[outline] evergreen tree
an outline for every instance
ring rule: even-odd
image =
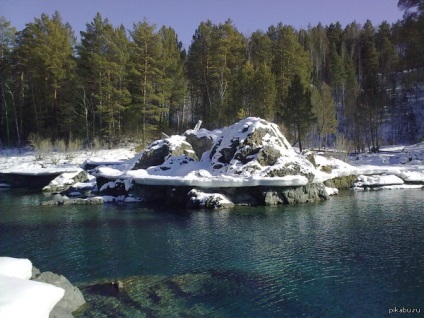
[[[281,117],[285,112],[286,104],[289,87],[295,75],[299,78],[303,86],[310,82],[310,78],[312,67],[309,55],[299,43],[293,28],[289,26],[284,26],[280,23],[277,27],[271,26],[268,31],[268,35],[271,39],[273,43],[273,64],[272,69],[276,79],[276,111]]]
[[[17,114],[13,98],[12,83],[12,71],[11,67],[12,61],[12,52],[14,48],[16,40],[15,35],[16,31],[4,17],[0,16],[0,137],[0,147],[3,145],[11,145],[14,139],[19,141],[20,137],[20,131],[17,119]]]
[[[212,76],[212,40],[213,25],[210,20],[201,23],[195,33],[191,44],[189,48],[187,60],[187,73],[191,94],[191,101],[194,105],[193,113],[196,118],[196,120],[201,118],[207,128],[212,122],[212,109],[214,96],[214,90]]]
[[[130,74],[131,82],[130,89],[132,97],[132,104],[133,112],[139,119],[136,124],[136,128],[141,134],[142,143],[145,144],[158,127],[163,114],[167,111],[164,100],[164,73],[162,54],[163,46],[159,34],[155,31],[156,25],[150,25],[145,19],[145,21],[134,24],[131,34],[133,41],[131,56],[131,67]]]
[[[262,31],[258,30],[258,31],[253,32],[248,41],[248,59],[252,64],[255,70],[256,70],[263,64],[270,66],[272,65],[272,51],[273,43],[268,35]]]
[[[253,114],[257,105],[255,105],[254,96],[257,89],[255,85],[254,79],[255,73],[254,67],[250,61],[246,61],[245,65],[243,66],[241,71],[239,72],[234,91],[233,101],[236,107],[237,112],[234,116],[238,119],[242,119],[249,116],[253,116]]]
[[[361,100],[362,108],[363,118],[367,124],[366,129],[367,134],[366,139],[369,148],[375,151],[379,149],[379,127],[381,120],[382,105],[381,100],[381,92],[379,84],[378,69],[379,64],[377,52],[374,39],[375,35],[375,30],[370,20],[368,20],[364,26],[361,38],[361,63],[362,75],[361,82],[362,90],[360,100]]]
[[[253,79],[254,85],[253,96],[253,100],[255,107],[252,115],[264,118],[268,120],[274,120],[275,112],[276,89],[275,82],[275,78],[272,73],[271,69],[266,63],[262,63],[259,67],[255,74]]]
[[[327,58],[329,53],[330,45],[325,28],[320,23],[315,27],[309,27],[307,35],[308,39],[306,48],[310,55],[312,61],[314,73],[313,74],[316,83],[319,83],[325,80],[325,67],[327,63]]]
[[[230,19],[223,24],[214,25],[209,21],[201,23],[196,32],[189,50],[187,64],[188,74],[188,78],[194,94],[192,98],[198,101],[198,106],[196,110],[197,116],[202,119],[207,127],[215,127],[220,125],[227,124],[234,119],[226,114],[235,114],[239,108],[231,98],[236,95],[238,74],[242,67],[246,58],[245,55],[245,40],[242,34],[235,28]]]
[[[85,120],[85,134],[87,139],[91,139],[95,136],[104,137],[107,132],[105,122],[108,122],[105,118],[107,101],[108,89],[109,84],[107,72],[109,68],[106,55],[109,50],[110,38],[113,31],[113,26],[109,23],[108,19],[103,19],[100,13],[97,13],[92,22],[86,24],[86,31],[81,32],[81,44],[77,47],[79,57],[78,61],[79,87],[75,89],[79,98],[78,104],[82,106],[77,112]]]
[[[312,125],[315,121],[315,117],[312,111],[311,96],[310,91],[306,90],[299,75],[295,75],[288,90],[287,105],[284,115],[284,121],[291,131],[294,138],[294,144],[298,143],[301,153],[303,149],[303,140],[310,130]]]
[[[75,66],[73,54],[73,34],[70,26],[63,23],[59,13],[55,12],[50,19],[45,13],[33,22],[26,25],[19,38],[17,52],[17,56],[22,66],[22,75],[25,81],[25,86],[28,91],[26,102],[30,105],[31,111],[26,112],[26,118],[29,119],[25,128],[27,134],[32,131],[57,139],[61,134],[70,132],[70,118],[72,114],[71,89],[69,85],[74,75]]]
[[[186,112],[184,108],[185,104],[185,98],[187,89],[186,78],[184,72],[184,62],[185,52],[182,48],[182,43],[178,41],[177,35],[172,28],[162,27],[159,32],[161,38],[163,50],[162,51],[162,65],[163,71],[162,73],[164,77],[163,86],[164,108],[167,108],[168,117],[168,121],[162,123],[162,126],[167,125],[174,127],[176,127],[178,131],[180,127],[187,120],[184,116]]]

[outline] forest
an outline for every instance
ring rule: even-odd
[[[186,51],[172,27],[158,27],[145,19],[136,23],[128,30],[122,25],[116,27],[98,13],[77,38],[70,24],[63,22],[59,11],[50,16],[43,14],[18,32],[5,17],[0,17],[0,147],[18,147],[26,145],[29,137],[35,135],[52,140],[70,140],[78,138],[86,144],[97,138],[112,145],[126,139],[144,144],[165,134],[181,133],[201,120],[204,128],[213,129],[227,125],[248,116],[256,116],[278,123],[291,142],[300,147],[330,147],[337,143],[350,143],[352,151],[376,151],[384,144],[422,141],[423,133],[418,127],[421,120],[413,106],[415,100],[422,109],[424,105],[420,99],[424,89],[424,0],[400,0],[397,6],[405,11],[404,18],[392,24],[385,22],[375,26],[370,20],[363,25],[353,22],[345,26],[337,22],[325,26],[321,24],[298,30],[282,23],[244,36],[230,20],[215,25],[212,21],[202,22],[195,31],[190,45]]]

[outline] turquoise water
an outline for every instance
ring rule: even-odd
[[[421,190],[403,190],[359,193],[347,192],[322,203],[270,208],[260,207],[241,207],[225,211],[190,211],[167,208],[144,207],[139,204],[92,206],[38,206],[39,201],[46,199],[41,194],[12,190],[0,191],[0,254],[10,256],[28,258],[43,271],[51,271],[62,274],[74,283],[82,285],[102,279],[123,279],[136,276],[147,278],[166,286],[190,309],[204,309],[212,317],[386,317],[392,308],[411,308],[424,310],[424,202]],[[201,281],[202,291],[178,293],[170,285],[182,277],[185,284]],[[147,317],[161,316],[156,309],[142,309],[138,311],[148,310]],[[117,309],[115,313],[103,316],[127,316]],[[180,314],[185,317],[198,315]]]

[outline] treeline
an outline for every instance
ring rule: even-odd
[[[339,23],[324,26],[320,24],[299,30],[283,24],[269,27],[267,31],[257,31],[248,36],[242,34],[230,20],[220,24],[207,21],[200,24],[186,53],[174,29],[167,27],[159,28],[145,20],[134,24],[130,30],[122,26],[115,27],[99,14],[87,25],[78,42],[70,25],[63,22],[58,11],[50,17],[44,14],[27,25],[24,30],[17,32],[4,17],[0,17],[0,142],[5,146],[24,145],[31,132],[53,140],[79,138],[89,141],[97,137],[113,142],[129,137],[146,142],[159,136],[160,132],[170,133],[179,132],[201,120],[203,127],[212,128],[224,126],[246,116],[257,116],[282,124],[294,144],[322,147],[334,142],[335,138],[351,142],[356,150],[378,149],[382,142],[395,142],[408,135],[412,139],[417,137],[416,119],[408,101],[412,89],[424,82],[424,20],[421,5],[401,0],[399,5],[408,11],[404,19],[394,24],[383,23],[375,27],[369,20],[363,25],[352,23],[344,27]],[[382,128],[390,128],[390,141]]]

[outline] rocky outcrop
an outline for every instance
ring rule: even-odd
[[[325,186],[333,188],[336,188],[340,190],[347,190],[352,188],[357,179],[357,175],[348,175],[350,176],[338,177],[325,181],[324,184]]]
[[[325,200],[329,199],[329,195],[322,184],[310,184],[305,186],[299,187],[293,187],[268,189],[263,192],[264,198],[264,204],[270,206],[286,204],[293,204],[313,202],[321,200]]]
[[[196,154],[192,147],[189,143],[185,141],[185,137],[181,136],[173,136],[162,140],[158,140],[152,143],[141,153],[139,157],[135,162],[132,169],[134,170],[141,169],[146,169],[153,166],[157,166],[163,164],[168,157],[173,156],[177,156],[186,155],[192,158],[197,160]]]
[[[288,204],[326,200],[328,196],[322,183],[322,173],[303,155],[298,155],[280,131],[277,125],[258,118],[249,117],[223,129],[211,132],[206,130],[189,130],[182,136],[173,136],[153,142],[143,151],[121,169],[97,167],[94,172],[97,178],[97,185],[102,195],[111,195],[115,197],[125,197],[129,196],[142,198],[144,202],[157,202],[191,207],[212,208],[231,207],[235,204],[267,205]]]
[[[59,176],[63,172],[48,172],[41,174],[29,174],[14,172],[10,173],[0,173],[0,183],[8,185],[13,188],[31,188],[40,189],[44,187],[50,183],[54,179]]]
[[[205,192],[193,189],[188,194],[188,201],[186,206],[189,208],[197,208],[216,209],[220,208],[221,209],[227,208],[231,208],[235,206],[233,202],[231,202],[228,198],[223,195],[219,193],[205,193]]]
[[[85,304],[85,300],[83,295],[79,289],[71,284],[68,279],[61,275],[56,274],[51,272],[44,272],[40,273],[38,269],[34,267],[32,280],[47,283],[64,289],[65,293],[62,299],[58,302],[50,313],[49,318],[73,318],[72,312],[76,311],[78,309]]]
[[[289,156],[294,154],[294,150],[275,125],[262,120],[263,126],[255,127],[253,123],[247,122],[240,131],[236,125],[228,127],[223,133],[221,137],[214,145],[210,154],[212,165],[215,169],[219,169],[228,164],[233,160],[241,161],[242,165],[255,160],[262,166],[273,166],[281,156]]]
[[[201,134],[197,131],[191,130],[189,130],[184,133],[185,138],[186,136],[186,141],[191,145],[197,157],[197,158],[201,158],[203,154],[204,153],[212,148],[214,141],[212,135],[206,130],[201,130]]]
[[[43,191],[57,193],[65,191],[71,187],[73,185],[77,183],[82,183],[88,180],[88,173],[81,169],[76,172],[70,172],[63,173],[51,181],[48,185],[43,188]]]
[[[99,197],[77,198],[71,198],[58,194],[54,196],[52,200],[49,200],[41,202],[41,205],[45,206],[60,205],[97,205],[102,204],[104,203],[104,199],[103,197]]]

